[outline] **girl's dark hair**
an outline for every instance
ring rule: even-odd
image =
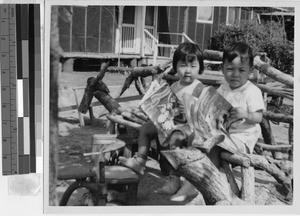
[[[246,44],[247,43],[241,42],[235,42],[226,47],[223,53],[223,65],[227,59],[228,62],[232,62],[238,55],[240,57],[242,62],[246,60],[250,61],[249,62],[250,67],[254,66],[253,65],[253,59],[254,59],[251,47]]]
[[[199,63],[199,74],[202,74],[204,69],[203,57],[203,53],[197,44],[192,43],[188,42],[186,42],[181,44],[180,44],[175,51],[173,57],[173,63],[172,61],[174,71],[177,72],[176,69],[178,61],[192,62],[196,57]]]

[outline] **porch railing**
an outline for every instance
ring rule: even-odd
[[[153,36],[153,34],[146,29],[144,29],[144,49],[146,49],[150,50],[153,56],[153,63],[155,66],[158,55],[159,56],[162,57],[172,58],[173,52],[178,46],[178,44],[174,44],[160,43],[158,38],[157,40],[157,38]],[[173,36],[177,36],[181,37],[181,43],[188,41],[189,42],[193,43],[193,39],[192,41],[185,33],[175,33],[163,32],[159,32],[158,35],[169,35],[170,38],[173,34]],[[167,55],[166,57],[166,53],[168,53]]]
[[[134,48],[134,36],[135,38],[134,31],[134,26],[133,26],[130,24],[123,24],[122,29],[122,45],[123,49],[130,48]]]

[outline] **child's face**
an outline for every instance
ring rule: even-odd
[[[249,60],[244,60],[242,63],[240,56],[238,56],[231,62],[229,62],[226,60],[223,67],[223,72],[225,79],[228,83],[232,90],[240,87],[244,85],[247,81],[251,72],[251,68],[249,62]]]
[[[190,85],[196,78],[199,72],[199,70],[200,66],[197,58],[196,58],[191,62],[181,61],[178,61],[176,70],[178,75],[180,79],[180,84],[186,86],[186,85]]]

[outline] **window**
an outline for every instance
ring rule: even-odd
[[[130,24],[135,24],[135,6],[126,6],[124,7],[123,16],[123,23]]]
[[[148,26],[154,26],[154,6],[146,6],[146,10],[145,21],[145,25]]]
[[[231,25],[233,24],[239,20],[240,20],[240,8],[236,7],[227,7],[227,12],[226,25]]]
[[[214,7],[197,7],[197,16],[196,21],[200,23],[211,23],[212,25],[213,21],[213,15]]]

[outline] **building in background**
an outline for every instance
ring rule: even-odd
[[[221,25],[228,25],[245,20],[255,20],[259,22],[269,14],[281,12],[284,13],[289,9],[268,7],[263,8],[249,7],[196,7],[190,6],[186,7],[180,6],[84,6],[59,6],[60,17],[58,23],[61,47],[64,53],[62,57],[62,62],[72,64],[78,69],[84,65],[84,70],[93,65],[99,67],[101,60],[105,59],[109,59],[119,65],[140,65],[141,63],[154,64],[170,59],[175,48],[183,41],[191,41],[197,43],[203,49],[210,49],[210,39],[214,32],[219,29]],[[289,10],[289,17],[293,17],[293,11]],[[288,34],[288,40],[292,38],[293,33]],[[286,18],[284,23],[288,22]]]

